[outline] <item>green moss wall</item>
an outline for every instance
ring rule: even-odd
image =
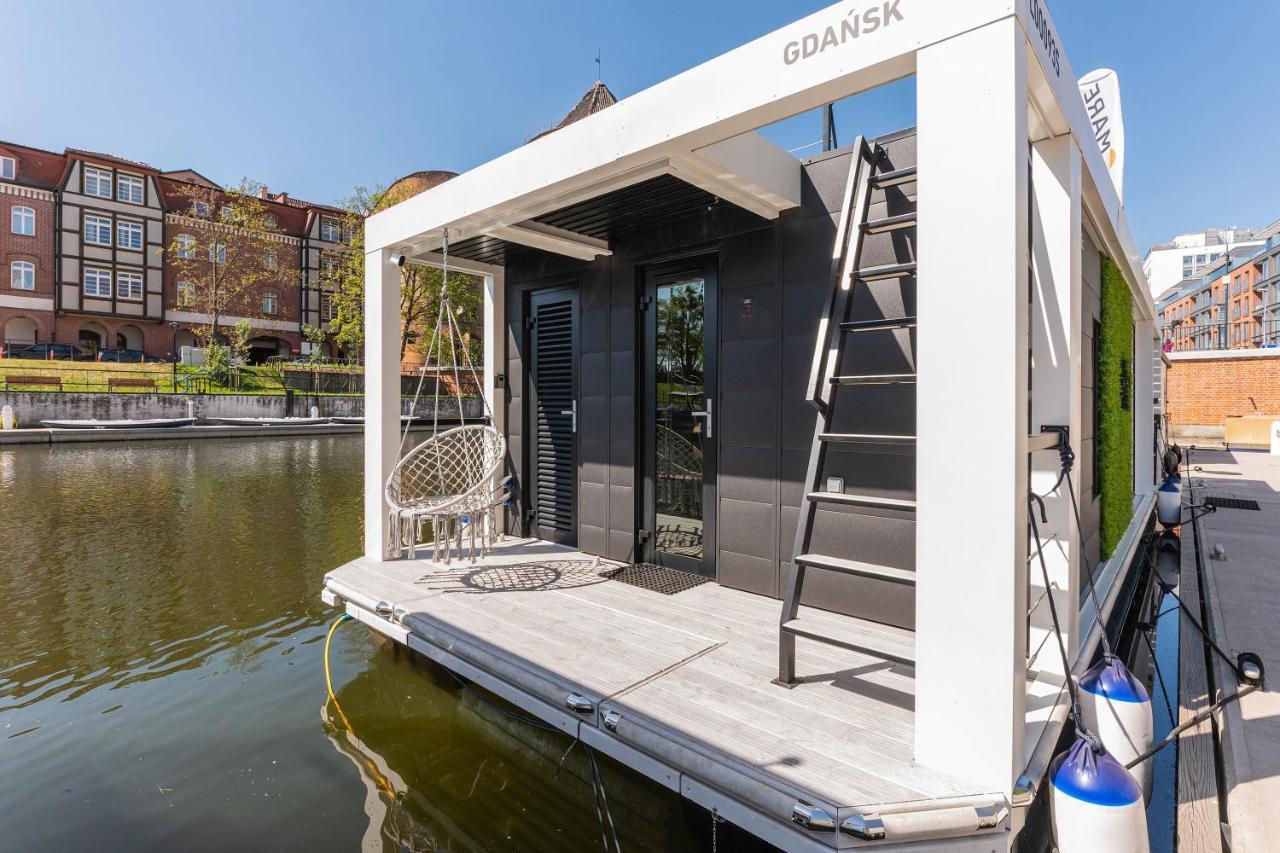
[[[1098,445],[1096,478],[1099,486],[1101,507],[1101,552],[1104,559],[1110,555],[1126,530],[1132,514],[1134,441],[1134,375],[1133,352],[1134,328],[1132,298],[1128,287],[1115,263],[1104,255],[1102,262],[1101,304],[1099,349],[1096,381],[1098,386]]]

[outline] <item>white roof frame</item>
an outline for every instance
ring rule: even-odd
[[[799,174],[795,159],[752,132],[758,128],[914,73],[916,50],[1015,14],[1033,47],[1040,73],[1030,75],[1034,111],[1044,122],[1030,121],[1032,136],[1071,132],[1081,145],[1093,215],[1109,224],[1103,237],[1111,254],[1129,269],[1131,282],[1142,283],[1141,265],[1118,198],[1096,146],[1061,40],[1043,0],[890,0],[882,6],[896,10],[891,23],[788,63],[787,46],[822,37],[830,26],[838,33],[853,11],[861,13],[865,5],[835,4],[625,99],[604,110],[525,145],[369,218],[365,234],[369,250],[393,249],[411,256],[438,248],[445,227],[453,241],[514,226],[528,227],[527,219],[662,174],[671,174],[768,218],[799,203]],[[507,238],[537,239],[539,246],[583,258],[600,247],[579,235],[560,234],[555,249],[543,238],[507,231]],[[963,86],[977,83],[958,74],[957,97],[963,97]],[[1138,299],[1140,310],[1153,310],[1149,296]]]

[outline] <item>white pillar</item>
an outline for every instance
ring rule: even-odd
[[[390,547],[384,486],[397,461],[400,436],[400,268],[392,262],[390,251],[384,249],[366,254],[365,332],[364,525],[365,556],[379,560],[387,559]]]
[[[1032,229],[1031,394],[1031,433],[1049,425],[1066,425],[1078,460],[1070,475],[1078,498],[1080,493],[1082,267],[1081,154],[1070,134],[1035,142],[1032,149],[1031,196]],[[1077,527],[1065,483],[1051,493],[1061,468],[1057,451],[1040,451],[1030,456],[1032,490],[1043,496],[1048,522],[1039,526],[1042,538],[1053,538],[1044,547],[1045,561],[1068,650],[1077,647],[1079,630],[1080,559]],[[1064,675],[1056,640],[1046,635],[1054,628],[1038,559],[1028,563],[1030,615],[1029,649],[1038,656],[1029,664],[1035,671]]]
[[[919,278],[917,524],[916,759],[922,764],[964,779],[982,790],[1009,794],[1022,765],[1025,695],[1027,514],[1028,208],[1027,44],[1013,17],[921,49],[917,55]]]
[[[501,272],[491,272],[484,275],[483,341],[484,393],[492,414],[494,427],[505,436],[505,385],[498,387],[497,376],[505,374],[506,351],[505,306],[504,280]]]

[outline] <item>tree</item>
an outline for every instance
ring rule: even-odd
[[[228,313],[255,318],[261,314],[261,304],[253,298],[259,285],[279,278],[277,268],[279,247],[274,235],[280,232],[279,225],[258,195],[260,185],[246,178],[236,187],[220,188],[196,184],[179,184],[179,190],[189,205],[181,221],[184,228],[166,248],[167,260],[175,270],[179,284],[178,305],[208,319],[195,327],[198,334],[211,343],[219,343],[223,316]]]
[[[324,344],[328,336],[326,331],[322,328],[312,326],[304,323],[301,327],[302,337],[309,345],[308,363],[313,365],[323,363],[325,359],[324,352]]]
[[[335,343],[346,352],[363,346],[365,279],[365,252],[363,220],[375,210],[403,200],[409,195],[377,188],[358,187],[342,205],[348,212],[347,226],[348,246],[337,267],[333,282],[336,286],[333,301],[335,315],[330,327]],[[408,350],[426,354],[439,317],[439,301],[443,280],[443,270],[421,264],[406,263],[401,269],[401,328],[400,355],[402,359]],[[470,333],[479,323],[483,306],[483,292],[480,280],[476,276],[452,271],[449,276],[448,294],[463,340],[458,345],[467,347],[472,363],[478,364],[481,356],[481,342]]]

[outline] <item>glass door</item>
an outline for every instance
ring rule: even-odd
[[[715,258],[650,268],[646,273],[645,311],[646,377],[642,410],[646,470],[640,550],[644,560],[708,576],[715,576],[715,370],[716,338],[714,326],[715,286]]]

